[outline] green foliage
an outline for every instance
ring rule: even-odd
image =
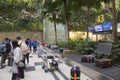
[[[108,57],[114,60],[112,61],[117,64],[120,64],[120,48],[119,50],[120,46],[120,43],[117,45],[114,44],[112,48],[112,52],[110,56]]]
[[[68,48],[67,44],[68,46],[68,43],[64,41],[60,41],[56,43],[58,44],[57,45],[60,47],[64,48]]]
[[[72,40],[69,40],[68,44],[68,48],[71,50],[75,50],[76,45],[76,41]]]
[[[94,53],[94,48],[95,50],[94,43],[95,42],[90,42],[84,41],[82,42],[77,44],[76,48],[76,52],[80,54],[89,54]]]
[[[79,44],[81,44],[85,41],[82,39],[78,39],[74,40],[69,40],[69,42],[60,41],[58,42],[57,43],[58,46],[61,47],[67,48],[71,50],[76,50],[76,46]],[[80,45],[79,47],[81,47]]]
[[[31,23],[31,21],[30,22],[26,22],[30,20],[32,19],[29,17],[30,18],[26,21],[22,20],[20,20],[20,17],[23,9],[24,9],[31,14],[36,14],[36,10],[39,14],[37,15],[37,19],[40,19],[40,17],[42,17],[41,19],[48,17],[52,12],[56,11],[57,16],[56,19],[56,23],[64,23],[64,25],[66,21],[64,7],[64,0],[0,0],[0,17],[4,18],[2,19],[6,21],[7,21],[6,18],[10,19],[9,20],[9,24],[8,25],[5,21],[3,26],[1,21],[0,28],[0,30],[3,31],[4,31],[2,27],[4,26],[7,29],[5,30],[10,30],[11,27],[14,30],[21,28],[19,25],[24,27],[27,31],[27,27],[28,27],[34,24],[34,25],[36,24],[37,26],[36,22]],[[88,19],[86,14],[87,10],[87,7],[90,7],[90,15],[89,13],[90,19],[90,25],[94,25],[95,23],[95,19],[97,14],[103,13],[103,8],[101,4],[101,2],[105,2],[108,6],[110,4],[108,4],[110,0],[91,0],[93,1],[87,0],[65,0],[68,2],[66,3],[67,9],[67,14],[69,22],[69,29],[72,30],[80,30],[85,31],[86,28],[85,27],[87,23]],[[112,18],[110,16],[111,12],[107,12],[107,20],[109,21],[112,20],[108,18]],[[119,20],[119,11],[118,13],[118,22]],[[34,16],[35,18],[33,19],[36,19],[36,16]],[[30,28],[28,28],[28,29],[32,29]],[[21,25],[19,24],[22,23]],[[8,27],[5,26],[7,25]],[[43,3],[44,1],[44,5]]]
[[[118,10],[117,12],[118,16],[117,14],[117,20],[119,24],[120,21],[120,10]]]
[[[43,0],[1,0],[0,3],[0,13],[1,11],[0,16],[0,31],[23,31],[21,32],[26,31],[24,32],[29,31],[37,31],[35,30],[39,31],[42,30],[42,22],[39,21],[41,21],[38,16],[37,18],[35,14],[36,14],[39,6],[39,9],[42,1]]]
[[[68,48],[72,50],[75,50],[78,43],[80,43],[84,40],[80,39],[76,39],[78,40],[69,40],[68,44]]]
[[[71,50],[76,50],[74,51],[79,52],[79,49],[81,51],[82,46],[83,48],[82,43],[85,41],[81,39],[77,39],[75,40],[69,40],[69,42],[64,42],[62,41],[57,43],[58,46],[61,47],[67,48]]]

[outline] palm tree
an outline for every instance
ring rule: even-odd
[[[117,22],[116,11],[115,4],[115,0],[112,0],[112,9],[113,21],[113,32],[114,42],[117,43],[118,42],[117,29]]]
[[[52,16],[54,24],[55,36],[55,44],[57,44],[57,35],[56,22],[56,12],[54,12],[56,11],[52,12]]]
[[[89,35],[88,27],[90,26],[90,9],[92,8],[96,8],[96,9],[100,8],[101,5],[99,0],[91,0],[93,1],[87,0],[85,0],[81,3],[85,4],[82,6],[85,6],[87,9],[86,20],[87,18],[86,23],[86,31],[87,33],[86,38],[88,41]]]
[[[57,44],[57,35],[56,22],[57,8],[57,1],[53,0],[55,1],[50,0],[52,1],[48,0],[45,0],[43,5],[43,9],[42,14],[44,14],[43,17],[48,17],[52,22],[53,20],[54,25],[55,37],[55,44]],[[50,15],[51,13],[52,17],[51,19]]]
[[[66,24],[65,29],[66,33],[67,43],[69,40],[69,29],[68,16],[68,10],[67,6],[68,0],[62,0],[64,4],[64,15],[65,13]]]

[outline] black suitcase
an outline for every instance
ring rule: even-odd
[[[52,64],[51,65],[56,69],[58,69],[58,62],[54,60],[52,60]]]
[[[70,72],[71,78],[70,80],[81,80],[80,79],[81,72],[79,67],[77,66],[73,66],[75,67],[72,67]],[[76,78],[77,79],[75,79],[75,78]]]
[[[51,48],[52,45],[51,44],[47,44],[47,48]]]
[[[92,63],[94,62],[94,56],[90,55],[83,55],[81,59],[81,62],[85,62]]]
[[[9,56],[8,59],[8,66],[12,66],[13,64],[14,59],[13,56]]]
[[[64,50],[69,50],[66,48],[59,48],[59,52],[62,53],[63,53]]]

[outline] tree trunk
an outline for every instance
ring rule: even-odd
[[[57,35],[56,22],[56,13],[52,13],[53,17],[54,24],[55,36],[55,43],[57,46]]]
[[[69,42],[69,26],[68,21],[68,17],[67,4],[67,0],[62,0],[64,4],[64,11],[65,15],[66,23],[65,29],[67,42]]]
[[[113,34],[114,42],[117,43],[118,42],[117,29],[117,22],[116,11],[115,4],[115,0],[112,0],[112,9],[113,21]]]
[[[87,9],[87,21],[86,25],[87,23],[86,28],[87,35],[86,36],[88,42],[89,36],[89,31],[88,30],[90,19],[89,13],[90,11],[89,3],[88,2]]]

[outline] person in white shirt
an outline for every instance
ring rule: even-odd
[[[29,50],[27,45],[24,40],[21,39],[21,37],[17,37],[16,39],[18,43],[18,45],[19,45],[22,52],[23,58],[23,62],[25,65],[25,60],[26,54],[27,54]]]
[[[17,41],[15,40],[13,40],[12,43],[13,49],[14,49],[13,53],[14,57],[12,58],[14,58],[13,67],[12,72],[13,70],[12,79],[12,80],[16,80],[16,79],[18,75],[16,74],[20,73],[20,78],[24,78],[24,69],[21,67],[20,67],[19,63],[22,62],[23,58],[23,56],[21,52],[21,50],[19,46]]]

